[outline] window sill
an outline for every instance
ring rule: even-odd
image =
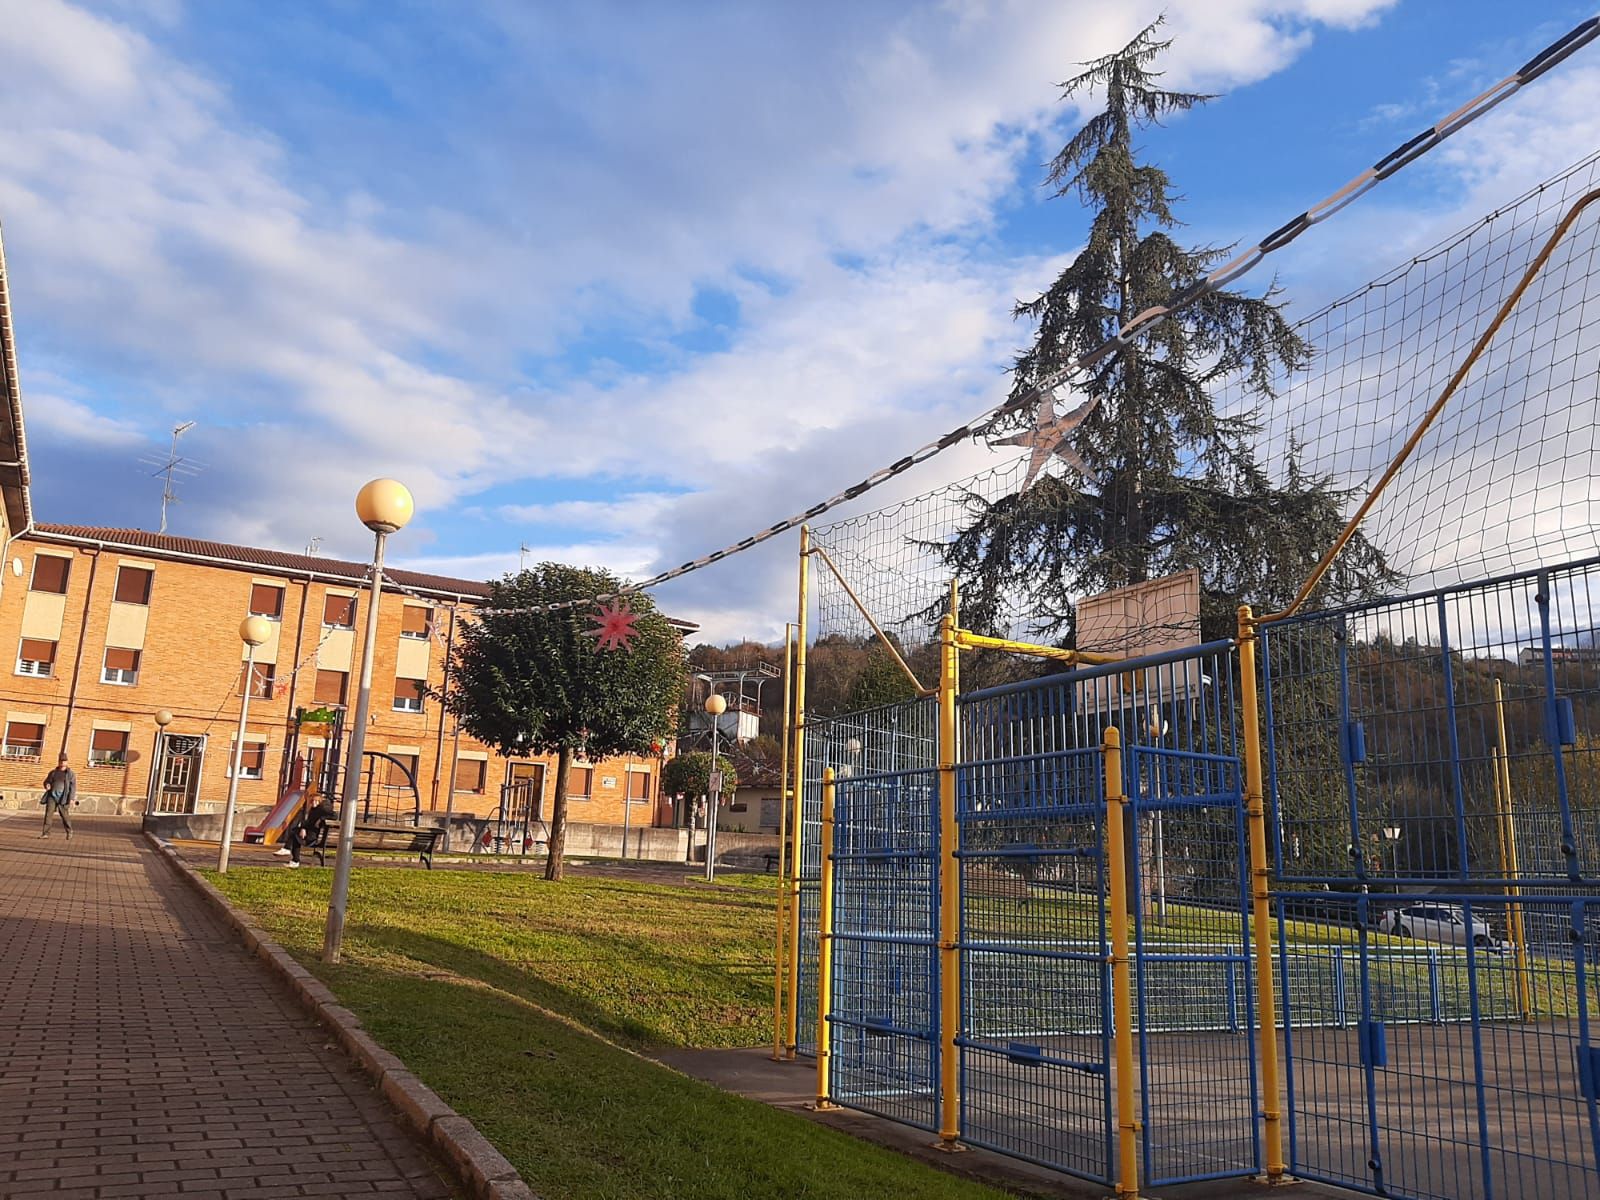
[[[124,687],[137,687],[137,680],[132,681],[114,680],[102,678],[100,682],[105,686]]]
[[[88,766],[92,769],[113,769],[124,770],[130,765],[126,762],[89,761]]]
[[[12,753],[9,749],[0,757],[0,761],[15,763],[37,763],[42,761],[42,751],[23,753]]]
[[[423,715],[424,710],[420,708],[409,708],[396,706],[390,711],[410,715]]]
[[[46,680],[55,678],[53,672],[42,673],[18,670],[14,672],[14,677]]]

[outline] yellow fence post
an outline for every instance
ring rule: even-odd
[[[788,957],[798,953],[798,948],[789,942],[786,953],[786,938],[790,927],[791,875],[798,875],[794,868],[794,855],[789,852],[790,827],[789,822],[790,788],[789,762],[794,640],[794,624],[790,623],[785,626],[785,649],[783,683],[782,727],[785,732],[780,745],[780,839],[778,855],[778,897],[774,951],[773,1039],[772,1059],[784,1060],[786,1025],[784,1015]]]
[[[961,990],[959,948],[960,883],[957,850],[956,794],[957,734],[956,708],[959,662],[956,634],[958,593],[952,582],[949,611],[940,623],[940,674],[938,692],[938,767],[940,874],[939,878],[940,1092],[939,1149],[960,1150],[960,1115],[959,1064],[956,1042],[961,1018]]]
[[[830,1074],[831,1037],[829,1023],[831,1004],[833,917],[835,822],[835,793],[834,772],[832,767],[824,769],[822,785],[821,824],[821,866],[819,927],[818,1000],[818,1025],[816,1038],[817,1088],[815,1107],[821,1109],[834,1107],[830,1100],[831,1081]]]
[[[1261,1069],[1263,1142],[1266,1169],[1265,1182],[1274,1185],[1286,1181],[1282,1131],[1282,1095],[1277,1036],[1277,1011],[1272,953],[1269,889],[1270,875],[1267,847],[1261,723],[1257,676],[1257,628],[1250,605],[1238,609],[1238,638],[1242,712],[1243,794],[1247,818],[1254,950],[1257,982],[1258,1048]]]
[[[1497,744],[1495,750],[1497,812],[1500,837],[1500,859],[1503,875],[1508,881],[1505,891],[1509,901],[1507,934],[1512,943],[1521,1017],[1526,1022],[1532,1015],[1531,991],[1528,973],[1525,934],[1520,902],[1521,886],[1513,881],[1519,878],[1519,861],[1516,843],[1502,685],[1500,679],[1495,679],[1495,696],[1497,727]]]
[[[1133,1200],[1138,1196],[1138,1134],[1140,1125],[1135,1098],[1130,949],[1128,931],[1128,886],[1126,858],[1123,852],[1126,798],[1122,785],[1123,772],[1120,731],[1114,726],[1104,730],[1103,753],[1105,777],[1105,860],[1109,874],[1108,919],[1110,925],[1116,1084],[1116,1102],[1119,1137],[1117,1196]]]
[[[798,605],[795,642],[792,743],[792,787],[790,827],[794,838],[790,893],[790,952],[788,964],[787,1034],[786,1057],[793,1060],[798,1054],[799,970],[801,943],[801,897],[800,868],[803,843],[803,810],[804,790],[808,613],[808,581],[811,544],[809,527],[802,526],[800,532],[798,583]]]

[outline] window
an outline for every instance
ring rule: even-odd
[[[281,618],[284,590],[281,586],[265,584],[254,584],[251,591],[249,612],[253,615],[261,615],[275,620]]]
[[[275,664],[258,662],[253,664],[253,670],[249,679],[250,695],[254,698],[272,699],[275,691]],[[243,697],[247,684],[247,675],[248,665],[242,663],[237,694]]]
[[[240,758],[239,778],[244,779],[262,779],[263,773],[266,747],[264,742],[247,740],[244,743]],[[232,761],[231,752],[227,770],[231,773]]]
[[[591,795],[593,776],[593,767],[572,766],[569,773],[567,794],[569,799],[587,799]]]
[[[401,637],[417,639],[425,639],[429,637],[432,621],[433,609],[408,605],[402,609]]]
[[[65,594],[70,573],[71,558],[52,555],[36,554],[34,562],[34,571],[30,590],[40,592],[59,594]]]
[[[316,673],[314,700],[320,705],[344,705],[346,701],[346,692],[348,672],[319,669]]]
[[[102,683],[130,686],[135,685],[138,680],[141,652],[137,650],[112,647],[106,648],[102,677]]]
[[[393,706],[396,711],[413,712],[419,713],[423,711],[423,700],[426,681],[413,679],[397,678]]]
[[[6,726],[3,752],[5,758],[22,759],[37,759],[41,757],[45,726],[43,724],[21,721],[8,721]]]
[[[127,731],[97,728],[93,730],[89,758],[90,765],[99,766],[126,766],[127,752],[129,735]]]
[[[455,782],[455,791],[482,794],[486,791],[487,762],[483,760],[462,760],[457,763]]]
[[[648,801],[651,796],[651,773],[647,771],[629,771],[627,777],[627,792],[629,801]]]
[[[386,774],[384,782],[391,786],[406,788],[411,787],[415,779],[418,757],[414,754],[389,754],[384,763]],[[406,775],[409,770],[410,776]]]
[[[53,673],[53,665],[58,643],[51,641],[23,638],[20,644],[16,674],[49,678]]]
[[[148,606],[153,578],[153,569],[130,566],[120,566],[118,572],[114,595],[114,599],[118,602]]]
[[[356,613],[356,600],[355,596],[330,594],[325,597],[323,623],[324,627],[354,628]]]

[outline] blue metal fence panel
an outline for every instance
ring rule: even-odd
[[[1098,748],[1061,748],[1071,740],[1070,692],[1047,688],[961,706],[962,764],[958,767],[957,818],[960,834],[962,1026],[957,1040],[961,1057],[962,1140],[1102,1183],[1115,1179],[1110,1053],[1110,997],[1103,859],[1103,767]]]
[[[1291,1170],[1298,1175],[1414,1200],[1600,1196],[1595,1101],[1581,1085],[1596,990],[1590,969],[1600,930],[1593,914],[1600,894],[1600,639],[1600,564],[1588,562],[1291,619],[1263,631],[1270,807],[1289,1102]]]
[[[800,934],[797,1013],[797,1052],[808,1057],[815,1055],[818,1002],[815,985],[818,962],[817,936],[820,893],[820,848],[821,784],[824,770],[832,767],[841,778],[898,777],[905,772],[934,768],[937,760],[937,706],[932,699],[919,699],[830,718],[812,720],[807,729],[797,861],[800,897]]]
[[[845,777],[837,781],[834,866],[833,991],[831,1011],[831,1091],[834,1101],[931,1130],[938,1126],[938,1052],[937,889],[939,850],[936,771],[923,771]]]
[[[1252,1174],[1260,1170],[1253,1004],[1241,766],[1236,757],[1154,747],[1133,747],[1124,757],[1124,788],[1129,799],[1138,1038],[1142,1113],[1143,1180],[1151,1186]]]

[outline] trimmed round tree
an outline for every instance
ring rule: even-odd
[[[679,633],[641,592],[628,595],[625,606],[635,615],[627,646],[605,650],[592,635],[598,609],[592,602],[550,612],[543,605],[587,600],[620,590],[620,580],[605,571],[547,563],[490,583],[490,596],[480,612],[462,625],[453,657],[450,689],[442,701],[468,734],[504,755],[549,754],[557,757],[546,879],[562,878],[569,768],[577,755],[596,760],[613,756],[650,754],[672,734],[685,681],[685,652]]]

